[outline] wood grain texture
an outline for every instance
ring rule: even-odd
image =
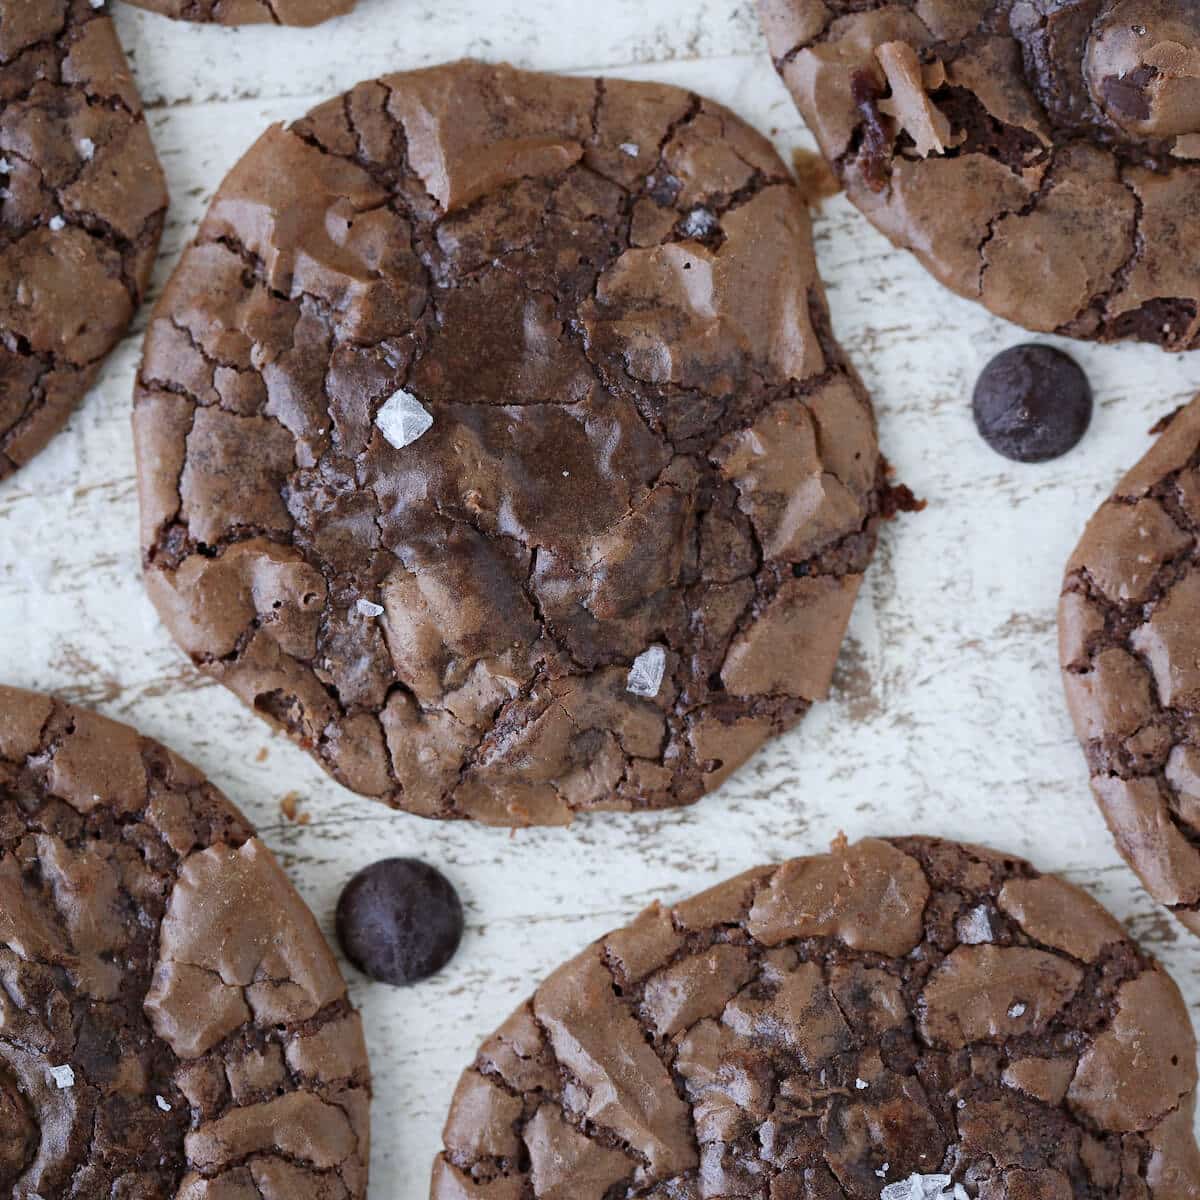
[[[165,741],[200,765],[256,822],[329,932],[338,889],[359,866],[386,854],[418,854],[447,870],[468,903],[470,931],[458,958],[440,977],[412,991],[388,990],[350,973],[353,996],[364,1010],[376,1077],[372,1196],[377,1200],[422,1200],[453,1085],[479,1043],[550,969],[656,897],[681,898],[754,864],[823,848],[834,835],[925,833],[981,841],[1025,855],[1091,889],[1164,959],[1196,1010],[1200,1005],[1200,945],[1150,902],[1116,854],[1089,795],[1085,765],[1066,716],[1056,662],[1054,616],[1063,565],[1089,515],[1149,443],[1149,426],[1200,389],[1200,356],[1170,358],[1148,347],[1073,347],[1098,391],[1094,430],[1067,459],[1036,468],[1009,464],[976,437],[968,399],[979,369],[994,352],[1025,339],[1021,332],[940,288],[908,256],[894,251],[839,196],[817,213],[818,252],[838,334],[875,397],[885,452],[929,509],[889,526],[855,613],[834,699],[696,808],[655,816],[599,816],[566,831],[503,832],[465,825],[433,825],[360,800],[331,783],[308,758],[192,669],[160,626],[140,587],[129,409],[144,314],[65,433],[0,493],[0,679],[91,705]],[[357,14],[314,31],[195,29],[118,5],[117,20],[142,88],[174,200],[156,280],[161,283],[224,173],[269,121],[292,118],[362,78],[472,53],[537,67],[660,79],[710,94],[773,135],[785,156],[812,144],[766,59],[750,3],[731,0],[441,0],[362,0]],[[279,802],[293,792],[308,825],[285,819]]]

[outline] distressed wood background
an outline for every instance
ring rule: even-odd
[[[1071,456],[1040,468],[1007,464],[975,436],[968,399],[980,367],[1023,334],[941,289],[906,255],[893,251],[839,196],[816,214],[818,252],[839,337],[874,393],[885,452],[929,508],[888,528],[855,614],[833,700],[698,807],[653,817],[599,815],[567,831],[506,833],[397,815],[342,790],[219,687],[202,680],[166,636],[140,586],[129,408],[144,313],[67,429],[39,459],[0,489],[0,678],[93,706],[165,741],[200,765],[256,822],[327,929],[341,885],[361,866],[386,854],[418,854],[443,868],[463,892],[470,928],[458,958],[439,978],[410,991],[370,984],[347,967],[354,998],[365,1012],[375,1077],[373,1200],[423,1200],[448,1098],[476,1046],[547,971],[656,897],[681,898],[752,865],[824,847],[833,836],[920,832],[986,842],[1025,855],[1097,892],[1168,965],[1196,1008],[1200,1003],[1200,945],[1150,902],[1115,853],[1089,795],[1084,766],[1064,709],[1055,657],[1054,613],[1062,567],[1085,521],[1122,472],[1149,444],[1149,426],[1200,388],[1200,355],[1171,358],[1147,347],[1074,348],[1098,391],[1095,427]],[[749,0],[362,0],[358,13],[315,31],[195,29],[116,4],[116,21],[137,74],[174,199],[157,278],[160,286],[223,175],[269,122],[293,117],[363,78],[470,54],[539,68],[660,79],[710,94],[772,134],[785,155],[812,144],[769,65]]]

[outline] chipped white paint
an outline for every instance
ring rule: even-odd
[[[73,1087],[75,1083],[75,1072],[69,1064],[48,1067],[48,1073],[59,1090],[64,1090]]]
[[[654,698],[659,694],[665,671],[666,654],[663,646],[653,645],[635,659],[628,674],[626,689],[631,693],[641,697]]]
[[[1194,1007],[1200,1000],[1200,945],[1150,902],[1115,852],[1089,795],[1084,764],[1065,712],[1055,661],[1054,611],[1062,568],[1089,514],[1148,442],[1149,426],[1200,388],[1200,355],[1172,358],[1143,347],[1077,347],[1099,399],[1095,422],[1082,447],[1062,461],[1032,468],[1007,463],[982,446],[971,424],[969,391],[987,358],[1026,335],[939,288],[837,197],[817,214],[816,243],[838,334],[876,398],[883,445],[899,476],[929,501],[928,511],[887,527],[855,612],[833,695],[798,731],[766,749],[716,795],[687,811],[584,819],[573,829],[508,833],[403,816],[349,795],[221,688],[201,678],[166,636],[140,584],[128,405],[141,328],[123,342],[70,426],[34,464],[0,487],[0,679],[53,691],[140,726],[194,760],[248,812],[330,934],[338,889],[365,863],[390,854],[414,854],[439,864],[463,892],[469,929],[459,956],[439,977],[409,991],[371,984],[347,967],[354,999],[364,1010],[375,1066],[372,1200],[426,1200],[429,1168],[455,1081],[481,1041],[547,971],[655,898],[681,898],[755,864],[821,848],[836,834],[927,832],[994,844],[1092,889],[1165,961]],[[221,177],[269,122],[287,120],[361,78],[472,53],[526,65],[662,79],[709,93],[769,132],[784,153],[813,145],[767,64],[748,0],[613,0],[587,6],[564,0],[361,0],[357,14],[318,30],[191,28],[119,4],[112,7],[144,93],[174,198],[156,281],[160,286]],[[309,825],[285,820],[278,802],[296,792]]]
[[[401,389],[394,393],[380,408],[374,422],[389,443],[396,449],[405,448],[423,436],[433,426],[433,417],[425,407],[411,394]]]

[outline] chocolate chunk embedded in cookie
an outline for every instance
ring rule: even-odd
[[[1016,859],[977,847],[915,838],[863,843],[751,872],[673,908],[654,907],[553,974],[487,1042],[458,1085],[434,1171],[431,1200],[559,1200],[637,1195],[662,1200],[769,1196],[771,1200],[923,1200],[941,1195],[1065,1200],[1134,1194],[1165,1200],[1200,1190],[1200,1161],[1193,1135],[1197,1047],[1183,999],[1172,981],[1089,895]]]
[[[354,8],[356,0],[127,0],[137,6],[178,20],[233,26],[266,23],[290,26],[313,26],[349,12]]]
[[[133,82],[111,20],[85,0],[0,0],[0,480],[28,462],[58,431],[95,379],[101,364],[128,327],[147,286],[168,206],[166,188]]]
[[[884,4],[845,0],[757,0],[776,65],[826,156],[838,171],[853,202],[896,244],[911,250],[943,284],[1030,329],[1105,341],[1139,338],[1178,351],[1200,346],[1200,6],[1192,0],[897,0]]]
[[[166,623],[192,660],[301,742],[345,785],[421,815],[511,824],[565,822],[581,810],[658,808],[693,802],[825,696],[855,596],[874,547],[882,478],[870,401],[831,337],[804,203],[769,143],[721,107],[671,87],[540,75],[468,62],[366,83],[287,128],[272,127],[227,178],[153,317],[136,390],[135,419],[148,588]]]
[[[153,1200],[325,1197],[352,1200],[367,1194],[369,1077],[360,1021],[319,927],[275,860],[241,815],[189,764],[125,726],[33,693],[0,687],[0,1169],[0,1193],[47,1200],[123,1197]]]
[[[1060,658],[1068,701],[1079,738],[1085,747],[1094,792],[1121,851],[1155,899],[1171,908],[1193,932],[1200,934],[1200,563],[1197,553],[1200,530],[1200,398],[1174,416],[1151,451],[1128,473],[1090,522],[1069,563],[1059,610]]]

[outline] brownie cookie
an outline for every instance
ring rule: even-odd
[[[915,838],[863,843],[749,873],[670,909],[656,905],[558,971],[488,1040],[458,1085],[434,1169],[431,1200],[600,1200],[629,1194],[661,1200],[746,1197],[755,1200],[950,1200],[1091,1200],[1102,1197],[1184,1200],[1200,1191],[1200,1156],[1193,1138],[1197,1048],[1184,1002],[1174,983],[1088,894],[1014,859],[977,847]]]
[[[1060,658],[1070,711],[1088,759],[1093,791],[1122,853],[1155,899],[1170,907],[1191,931],[1200,934],[1200,533],[1200,402],[1199,398],[1175,415],[1151,451],[1129,472],[1091,520],[1068,565],[1059,612]]]
[[[101,364],[127,328],[144,294],[164,223],[168,195],[138,97],[111,20],[86,0],[0,0],[0,480],[27,462],[56,434],[95,379]]]
[[[943,284],[1032,330],[1106,341],[1133,338],[1184,351],[1200,344],[1200,6],[1189,0],[757,0],[776,66],[852,200],[895,244],[910,249]]]
[[[511,824],[566,822],[578,811],[690,804],[827,693],[847,621],[873,548],[884,492],[870,401],[831,337],[804,204],[769,142],[713,103],[670,87],[552,76],[468,62],[367,82],[287,128],[271,127],[226,180],[152,317],[134,400],[147,587],[165,622],[193,661],[302,743],[346,786],[421,815]]]
[[[332,18],[346,14],[354,8],[356,0],[127,0],[134,5],[175,19],[232,26],[263,23],[293,26],[314,26]]]
[[[0,687],[0,1194],[28,1200],[97,1200],[351,1200],[367,1194],[369,1076],[359,1017],[350,1007],[337,965],[314,920],[275,860],[241,815],[192,766],[125,726],[32,693]]]

